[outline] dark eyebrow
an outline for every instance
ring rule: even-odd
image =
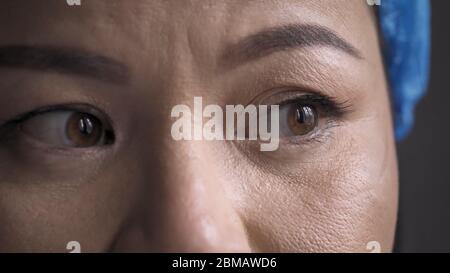
[[[80,49],[72,48],[41,46],[13,45],[0,47],[0,67],[29,69],[41,71],[53,71],[61,73],[72,74],[96,79],[107,82],[111,82],[117,84],[123,84],[129,82],[129,70],[125,65],[111,58],[99,55]]]
[[[226,66],[233,66],[267,56],[275,52],[298,47],[321,46],[328,46],[342,51],[358,59],[362,59],[361,53],[353,46],[328,28],[317,25],[305,24],[293,24],[265,30],[249,36],[243,39],[237,43],[232,45],[225,50],[222,59]]]

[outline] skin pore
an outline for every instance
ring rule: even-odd
[[[185,0],[83,1],[81,6],[68,6],[64,0],[12,0],[2,2],[0,13],[0,219],[0,252],[67,252],[66,245],[69,241],[79,241],[83,252],[235,252],[367,252],[366,246],[369,241],[380,241],[382,251],[391,251],[396,223],[398,184],[397,167],[389,100],[373,11],[363,0],[203,1]],[[174,141],[170,134],[172,107],[179,104],[192,105],[194,96],[202,96],[204,104],[249,104],[312,105],[320,119],[311,132],[303,135],[301,130],[287,130],[276,152],[260,152],[258,143],[244,141]],[[88,142],[72,128],[74,142],[62,143],[58,128],[75,116],[87,133],[103,135],[98,142]]]

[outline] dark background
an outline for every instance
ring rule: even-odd
[[[449,87],[450,75],[448,65],[450,65],[450,14],[450,1],[432,0],[432,20],[433,26],[432,67],[429,93],[419,105],[417,111],[417,118],[414,130],[410,137],[398,145],[400,168],[400,207],[396,249],[397,252],[450,252],[450,135],[450,92]]]

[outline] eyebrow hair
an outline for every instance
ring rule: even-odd
[[[269,29],[249,36],[232,45],[225,50],[222,59],[226,66],[235,66],[239,64],[264,57],[278,51],[282,51],[298,47],[323,46],[331,47],[340,50],[357,59],[362,59],[362,54],[353,46],[331,30],[322,26],[310,24],[293,24]]]
[[[60,47],[44,46],[11,45],[0,47],[0,67],[13,68],[17,68],[46,71],[52,71],[61,73],[77,75],[91,78],[106,82],[111,82],[117,84],[123,84],[128,82],[130,77],[128,68],[123,64],[111,58],[95,54],[81,49]]]

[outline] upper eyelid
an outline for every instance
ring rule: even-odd
[[[319,104],[327,110],[328,113],[337,115],[338,116],[342,116],[346,114],[346,113],[350,111],[350,105],[345,102],[339,102],[332,98],[318,95],[305,95],[294,98],[291,98],[287,100],[280,103],[280,107],[286,105],[294,103],[298,103],[300,101],[306,104],[312,104],[316,106]]]
[[[290,87],[282,87],[279,91],[275,90],[269,90],[258,96],[253,100],[257,100],[259,99],[261,104],[276,105],[283,106],[289,104],[302,101],[306,103],[317,104],[321,104],[330,115],[334,115],[338,117],[341,117],[353,111],[353,107],[349,100],[344,101],[339,99],[308,88]]]
[[[308,86],[296,85],[278,85],[280,86],[273,87],[264,91],[264,92],[260,93],[253,98],[252,101],[256,101],[265,102],[269,98],[275,101],[279,102],[285,100],[286,97],[294,98],[298,98],[304,96],[309,95],[317,97],[323,97],[328,98],[332,100],[337,100],[337,98],[328,95],[324,92],[315,89]],[[275,96],[275,98],[279,97],[284,99],[273,99]]]
[[[13,122],[21,122],[33,117],[51,112],[62,111],[77,111],[82,112],[96,116],[101,115],[98,117],[101,121],[105,121],[110,122],[109,117],[105,113],[94,106],[86,104],[76,103],[70,103],[68,104],[54,105],[41,107],[31,111],[19,115],[11,120]]]
[[[280,102],[279,105],[282,106],[289,104],[299,102],[297,101],[302,101],[307,102],[305,103],[311,102],[311,103],[321,98],[326,98],[316,95],[306,94],[296,97],[290,98],[286,100]]]

